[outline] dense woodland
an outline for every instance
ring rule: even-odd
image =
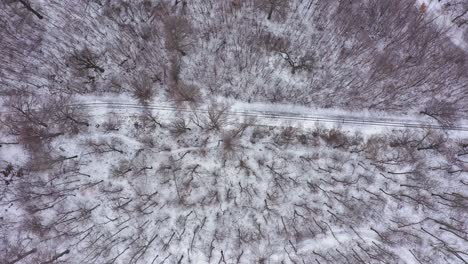
[[[440,14],[430,12],[430,6],[415,0],[135,0],[2,0],[0,10],[0,264],[93,263],[225,263],[468,263],[468,136],[449,129],[468,117],[468,48],[468,4],[467,0],[438,1],[450,24],[435,23]],[[395,129],[371,134],[320,124],[308,128],[297,124],[259,125],[255,118],[230,115],[229,100],[356,111],[379,111],[395,114],[407,114],[436,120],[444,129]],[[94,109],[81,105],[83,98],[127,98],[141,106],[132,110]],[[168,102],[181,110],[162,115],[149,106]],[[455,29],[462,34],[457,41],[450,37]]]
[[[99,1],[27,1],[9,0],[2,3],[1,77],[2,90],[25,89],[47,94],[123,93],[132,93],[144,99],[161,94],[180,101],[199,101],[212,94],[249,101],[283,102],[351,109],[380,109],[391,111],[423,110],[425,106],[437,101],[453,105],[460,111],[467,110],[468,61],[466,52],[446,38],[446,28],[434,26],[433,16],[427,13],[424,6],[418,7],[413,0],[383,1],[332,1],[304,0],[288,1],[266,0],[228,1]],[[447,4],[461,29],[466,28],[466,1],[452,1]],[[468,43],[468,32],[463,38]]]

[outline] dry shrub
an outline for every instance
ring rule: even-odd
[[[327,130],[324,126],[317,122],[318,123],[315,123],[314,129],[312,131],[312,136],[315,137],[320,137],[327,132]]]
[[[138,140],[145,146],[151,148],[155,148],[157,144],[156,143],[155,137],[151,135],[142,135]]]
[[[302,134],[302,133],[298,135],[297,134],[297,139],[300,144],[304,145],[308,145],[309,141],[309,137],[308,139],[307,134]]]
[[[335,128],[333,128],[322,134],[321,137],[326,143],[330,145],[334,145],[335,147],[342,146],[346,145],[348,143],[348,139],[346,135],[339,129]]]
[[[361,132],[355,132],[349,140],[351,141],[349,142],[351,146],[358,146],[364,143],[364,138]]]
[[[258,126],[254,128],[250,137],[250,141],[253,145],[254,144],[267,137],[268,135],[269,137],[269,132],[267,128],[263,127],[258,127]]]
[[[108,118],[102,125],[102,126],[106,132],[117,131],[119,130],[122,124],[122,120],[119,118],[117,114],[110,114]]]
[[[117,165],[112,166],[111,171],[111,176],[116,178],[125,177],[125,175],[133,170],[131,163],[127,160],[125,159],[121,159],[118,163]]]
[[[170,94],[172,98],[176,101],[176,103],[180,104],[184,102],[187,102],[191,104],[196,104],[201,101],[202,95],[199,87],[195,85],[191,85],[180,82],[175,86],[171,87]]]
[[[380,156],[381,150],[384,151],[388,148],[388,144],[387,139],[383,137],[378,135],[373,135],[368,138],[365,144],[365,148],[364,149],[367,155],[367,158],[374,159]]]
[[[280,145],[288,145],[292,143],[295,139],[298,131],[298,129],[294,127],[288,126],[289,127],[282,128],[280,133],[274,137],[274,142]]]

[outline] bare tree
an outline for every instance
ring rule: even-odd
[[[286,51],[282,51],[284,52],[280,52],[281,55],[284,60],[288,63],[291,68],[291,73],[294,74],[299,70],[303,70],[310,71],[315,67],[316,61],[316,60],[313,54],[309,53],[305,54],[305,55],[294,58],[291,56],[290,52]]]
[[[180,78],[181,64],[181,59],[177,56],[172,55],[170,59],[168,89],[169,95],[174,99],[177,104],[181,104],[186,102],[193,105],[197,104],[201,99],[201,92],[199,87],[195,85],[186,83]]]
[[[188,126],[188,125],[185,119],[181,117],[174,120],[174,121],[170,123],[169,128],[170,133],[177,137],[191,130]]]
[[[7,115],[8,123],[27,123],[32,125],[36,125],[46,129],[49,128],[48,120],[45,109],[40,108],[45,106],[44,98],[34,93],[27,90],[18,90],[9,96],[6,105],[13,113]]]
[[[121,139],[114,137],[110,137],[112,138],[101,138],[94,140],[96,139],[87,139],[84,143],[85,146],[90,147],[91,151],[93,152],[87,154],[95,153],[102,154],[104,153],[115,152],[122,154],[124,154],[124,148],[123,143]]]
[[[205,127],[207,130],[211,130],[220,131],[226,124],[228,116],[227,116],[230,106],[226,103],[217,103],[215,102],[210,105],[208,109],[207,117],[205,123]]]
[[[168,50],[172,52],[178,52],[181,56],[185,56],[193,42],[192,37],[192,32],[193,30],[189,20],[182,16],[172,15],[165,18],[164,25],[164,30],[166,38],[165,45]]]
[[[419,113],[429,116],[437,121],[441,126],[446,127],[452,127],[458,121],[459,117],[458,111],[457,107],[453,104],[446,101],[434,99],[426,103],[426,107]]]
[[[71,98],[66,96],[56,95],[47,104],[47,109],[49,109],[50,113],[51,120],[58,131],[65,133],[69,133],[76,134],[86,129],[90,126],[86,116],[86,112],[84,108],[81,108],[77,105],[73,105],[73,102]]]
[[[155,88],[154,89],[155,83],[147,76],[144,75],[139,77],[139,78],[132,82],[132,86],[131,88],[133,95],[133,97],[137,99],[140,103],[141,104],[146,105],[152,100],[156,93]]]
[[[9,264],[13,264],[17,263],[22,260],[28,257],[28,256],[37,252],[37,248],[34,248],[26,252],[19,254],[18,255],[16,258],[17,259],[12,260],[8,262],[5,263]]]
[[[467,6],[464,11],[460,12],[459,16],[458,14],[455,18],[453,18],[451,22],[453,23],[457,22],[458,23],[458,27],[460,27],[465,24],[468,24],[468,19],[460,19],[467,14],[468,14],[468,6]],[[458,20],[460,21],[457,21]]]
[[[79,50],[75,50],[73,54],[71,55],[69,59],[69,63],[73,66],[74,66],[77,71],[84,71],[93,70],[97,72],[104,73],[105,71],[102,67],[98,65],[98,61],[99,57],[97,54],[87,47],[82,48],[84,49]]]
[[[99,63],[101,56],[87,47],[81,49],[75,49],[72,54],[67,58],[66,62],[66,66],[70,67],[73,78],[72,78],[66,82],[70,84],[66,87],[72,92],[79,93],[87,93],[103,88],[99,86],[100,82],[99,78],[105,71],[103,67]]]
[[[234,156],[238,150],[239,151],[241,149],[240,136],[235,130],[231,130],[233,131],[225,131],[222,135],[221,142],[222,140],[222,146],[223,156],[226,160],[227,159]]]

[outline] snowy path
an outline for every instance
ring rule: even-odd
[[[313,126],[317,123],[325,123],[361,129],[366,128],[366,130],[370,129],[375,131],[379,131],[383,128],[397,128],[424,129],[428,128],[435,129],[444,129],[449,131],[468,132],[468,126],[463,126],[443,127],[428,118],[414,116],[412,117],[404,116],[400,117],[396,116],[380,116],[376,117],[372,116],[360,115],[353,113],[348,114],[344,113],[337,114],[327,113],[309,114],[293,111],[288,112],[284,111],[274,111],[270,109],[266,109],[262,110],[261,107],[255,107],[249,108],[244,105],[240,107],[233,106],[227,113],[228,116],[241,117],[254,117],[257,125],[269,125],[273,126],[280,125],[303,126],[304,127]],[[184,112],[189,113],[193,112],[202,113],[207,113],[208,109],[200,108],[191,109],[187,108],[180,108],[173,106],[160,106],[154,105],[142,106],[137,104],[127,103],[99,102],[76,104],[75,107],[84,107],[93,109],[95,113],[100,113],[103,111],[119,112],[123,114],[128,114],[137,113],[144,109],[147,109],[157,113]]]

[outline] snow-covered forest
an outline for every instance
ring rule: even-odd
[[[1,0],[0,11],[0,264],[93,263],[111,264],[128,263],[227,263],[468,263],[468,0],[121,0]]]

